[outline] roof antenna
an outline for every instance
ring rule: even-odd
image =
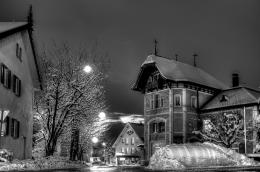
[[[178,61],[178,54],[175,54],[175,60]]]
[[[158,55],[158,50],[157,46],[158,42],[157,39],[154,39],[154,55],[158,56],[156,55]]]
[[[194,66],[196,67],[197,66],[196,61],[196,57],[199,56],[195,53],[193,54],[194,60]]]
[[[32,5],[30,5],[27,18],[27,21],[30,26],[30,30],[33,31],[33,14]]]

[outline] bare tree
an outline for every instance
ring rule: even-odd
[[[102,83],[104,75],[99,69],[102,65],[97,59],[97,55],[90,51],[86,51],[85,49],[80,49],[75,50],[66,44],[59,46],[54,44],[54,48],[49,51],[44,51],[42,57],[42,63],[41,67],[44,84],[43,85],[43,91],[39,93],[35,96],[35,114],[42,126],[41,132],[45,142],[45,155],[49,156],[54,154],[58,140],[60,139],[62,135],[70,133],[75,136],[75,132],[78,132],[79,128],[85,125],[92,125],[98,117],[97,113],[105,109],[104,89]],[[83,70],[86,65],[90,65],[92,70],[87,73]]]
[[[232,147],[232,145],[238,141],[243,135],[243,124],[242,115],[238,112],[240,111],[233,111],[229,113],[217,113],[211,114],[206,117],[204,117],[203,122],[203,128],[199,131],[194,131],[195,134],[199,134],[203,139],[203,140],[213,142],[217,144],[220,144],[228,148]]]

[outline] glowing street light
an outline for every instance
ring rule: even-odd
[[[90,65],[86,65],[83,70],[87,73],[90,73],[92,71],[92,67]]]
[[[98,116],[99,116],[100,120],[104,120],[106,118],[106,114],[104,112],[100,112]]]
[[[97,137],[93,137],[92,140],[93,143],[95,144],[99,141]]]
[[[102,146],[105,147],[106,145],[105,141],[104,143],[103,141]]]

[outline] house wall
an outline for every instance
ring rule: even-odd
[[[194,134],[191,132],[198,129],[198,117],[197,108],[193,108],[191,105],[191,97],[193,96],[197,98],[197,107],[200,107],[214,95],[204,91],[197,91],[198,87],[194,89],[188,88],[181,83],[177,84],[173,84],[171,88],[168,88],[160,90],[153,90],[155,91],[145,93],[144,98],[144,119],[145,117],[144,133],[145,143],[146,157],[147,161],[154,151],[155,148],[158,147],[163,146],[174,143],[182,143],[189,142],[195,138]],[[165,121],[165,132],[161,133],[151,133],[150,124],[154,121]],[[153,109],[151,103],[155,103],[154,96],[159,94],[159,97],[164,97],[165,99],[163,107],[156,108],[153,104]],[[181,97],[181,106],[175,106],[175,96],[178,95]]]
[[[0,40],[0,62],[6,65],[10,69],[12,74],[15,74],[21,81],[21,93],[20,97],[16,96],[12,90],[12,88],[10,89],[5,88],[1,82],[0,85],[0,109],[5,110],[10,110],[9,117],[17,119],[20,122],[19,137],[14,139],[9,135],[0,137],[0,142],[1,148],[5,148],[11,150],[14,154],[14,158],[22,159],[25,158],[31,158],[32,142],[32,124],[33,126],[32,114],[33,94],[34,90],[31,75],[29,68],[29,63],[24,43],[29,43],[22,40],[28,40],[27,38],[23,38],[22,35],[28,37],[28,33],[24,32],[22,34],[18,33],[8,37]],[[22,49],[22,62],[16,56],[16,43],[18,43]],[[10,123],[9,127],[11,127],[11,119]],[[28,50],[28,44],[27,47]]]

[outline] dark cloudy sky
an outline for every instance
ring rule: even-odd
[[[260,0],[254,0],[172,0],[40,0],[0,0],[0,20],[4,21],[11,20],[20,20],[25,18],[29,4],[33,5],[35,24],[35,35],[39,46],[53,39],[65,41],[75,44],[98,40],[99,44],[107,51],[111,60],[111,70],[106,87],[107,91],[107,99],[110,106],[110,111],[142,114],[143,108],[143,98],[141,94],[131,91],[131,87],[137,75],[140,65],[151,52],[153,48],[152,41],[155,37],[159,40],[159,47],[160,55],[165,56],[173,56],[178,53],[181,61],[192,64],[192,54],[195,52],[199,54],[197,65],[229,86],[231,84],[231,72],[239,72],[243,83],[248,86],[255,88],[260,87]]]

